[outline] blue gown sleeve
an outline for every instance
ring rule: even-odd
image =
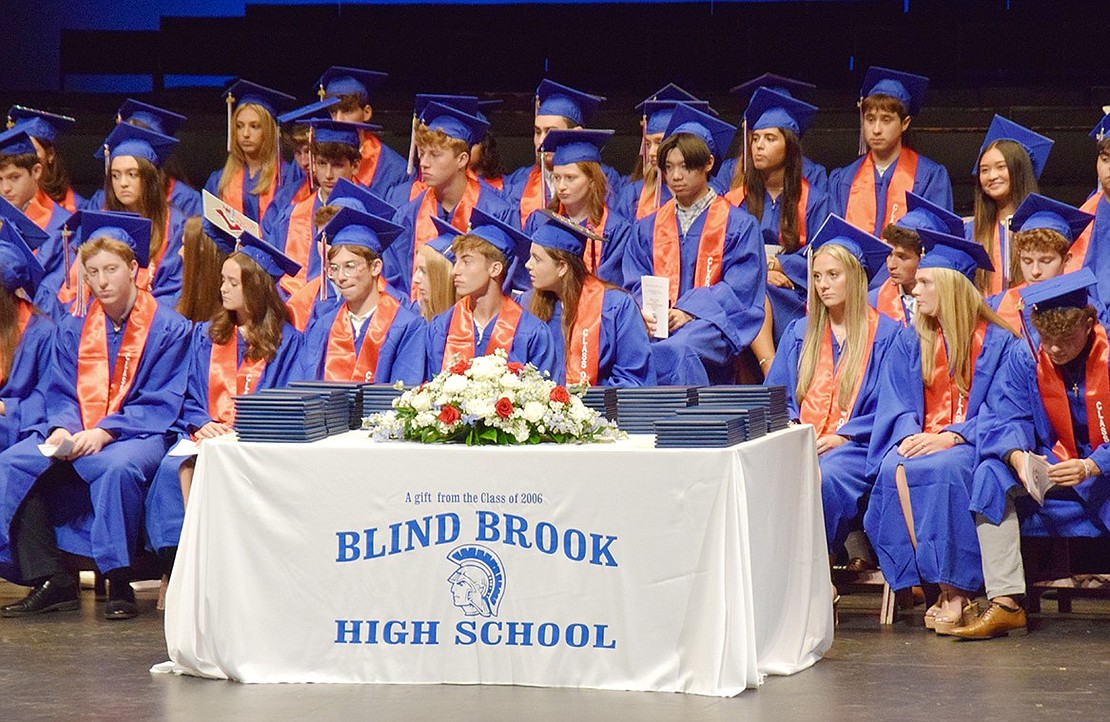
[[[0,426],[4,433],[0,443],[6,449],[41,426],[45,419],[46,400],[39,386],[44,383],[54,362],[54,325],[49,318],[42,316],[32,316],[16,348],[8,377],[0,391],[0,400],[4,405],[4,414]]]
[[[796,394],[800,354],[805,332],[805,318],[799,318],[790,323],[780,339],[780,344],[763,383],[768,386],[785,386],[789,418],[797,421],[800,416],[800,407]]]
[[[1036,386],[1036,365],[1032,356],[1026,353],[1010,352],[1000,368],[993,391],[988,397],[984,409],[980,411],[978,448],[981,458],[992,458],[1005,462],[1009,453],[1014,450],[1033,450],[1037,449],[1034,411],[1035,407],[1042,405]]]
[[[402,382],[407,386],[417,386],[425,379],[426,347],[426,323],[421,316],[402,309],[398,313],[384,343],[379,362],[379,369],[385,372],[389,383]],[[382,361],[388,355],[388,368],[383,368]]]
[[[914,186],[914,192],[924,197],[930,201],[948,210],[953,210],[953,196],[950,178],[945,167],[920,155]]]
[[[598,385],[617,387],[652,386],[656,384],[656,374],[653,365],[649,338],[638,306],[629,294],[616,288],[605,291],[602,320],[603,335],[601,341]]]

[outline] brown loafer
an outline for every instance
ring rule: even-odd
[[[846,564],[844,568],[848,573],[859,574],[875,571],[879,568],[876,565],[862,558],[854,557]]]
[[[993,601],[985,612],[969,624],[952,629],[948,634],[965,639],[976,640],[988,639],[1005,636],[1010,634],[1021,635],[1027,633],[1027,620],[1023,608],[1011,609]]]

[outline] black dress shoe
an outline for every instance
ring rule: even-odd
[[[139,615],[138,607],[135,601],[124,599],[109,599],[106,604],[104,614],[105,620],[122,620],[131,619]]]
[[[0,617],[11,618],[28,616],[57,611],[72,611],[79,610],[78,587],[72,584],[66,585],[60,585],[52,578],[34,588],[26,597],[19,601],[0,608]]]

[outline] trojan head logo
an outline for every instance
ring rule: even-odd
[[[454,605],[462,609],[466,616],[496,617],[505,588],[505,579],[504,570],[500,559],[492,550],[480,545],[464,545],[457,547],[448,554],[447,559],[456,564],[457,568],[448,578]]]

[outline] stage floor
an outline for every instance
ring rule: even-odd
[[[362,685],[250,685],[150,674],[149,667],[166,659],[161,613],[154,610],[154,591],[139,592],[141,617],[127,622],[107,622],[100,617],[102,607],[88,590],[82,592],[82,611],[20,620],[0,619],[0,708],[10,720],[63,719],[80,710],[115,719],[192,720],[358,719],[409,720],[463,719],[553,721],[602,719],[608,722],[663,720],[852,720],[1023,719],[1048,715],[1058,718],[1091,718],[1110,707],[1110,687],[1105,682],[1110,666],[1110,601],[1075,599],[1071,614],[1058,614],[1054,600],[1043,601],[1043,613],[1032,617],[1034,629],[1027,637],[971,643],[938,637],[920,628],[921,606],[911,618],[882,631],[877,623],[878,595],[845,595],[836,640],[828,655],[813,668],[790,677],[770,677],[763,687],[728,700],[688,695],[512,687]],[[0,605],[18,599],[26,590],[0,581]]]

